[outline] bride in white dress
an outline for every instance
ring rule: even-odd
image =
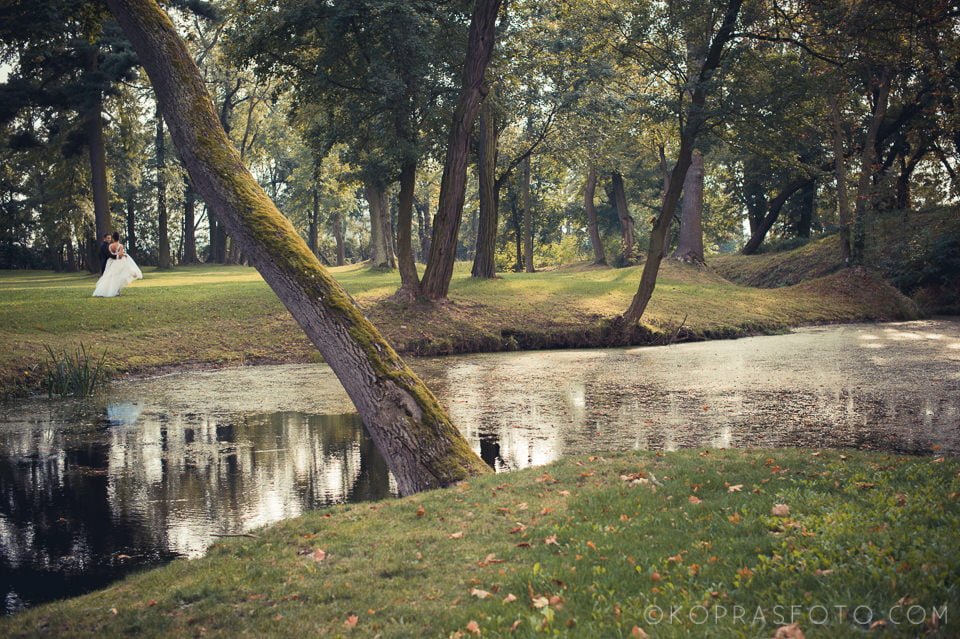
[[[103,274],[98,281],[93,293],[94,297],[111,297],[118,296],[125,287],[135,280],[143,277],[141,270],[132,258],[126,254],[123,245],[119,243],[119,233],[113,233],[114,242],[109,245],[109,250],[113,258],[109,259]]]

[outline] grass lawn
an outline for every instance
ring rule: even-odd
[[[150,269],[117,299],[91,298],[95,280],[90,275],[27,271],[0,271],[0,395],[29,387],[46,355],[44,346],[72,350],[82,342],[96,356],[106,351],[108,367],[121,372],[147,372],[170,366],[215,365],[284,361],[315,361],[319,356],[255,270],[247,267],[197,266],[162,272]],[[388,300],[399,284],[398,273],[378,272],[357,265],[332,269],[338,279],[361,303],[369,316],[400,351],[426,354],[604,344],[600,321],[618,315],[627,307],[639,281],[641,267],[614,269],[579,266],[532,274],[510,274],[488,281],[469,278],[469,265],[458,263],[448,303],[437,305],[401,305]],[[672,332],[685,320],[683,338],[730,337],[816,323],[911,318],[915,312],[911,304],[878,277],[859,271],[846,271],[786,288],[764,289],[735,285],[710,271],[667,261],[645,319],[652,331],[650,340]]]
[[[951,459],[823,450],[689,450],[664,453],[637,452],[600,457],[572,457],[546,467],[478,479],[447,489],[398,500],[345,506],[314,512],[257,532],[254,539],[229,540],[214,547],[206,557],[135,575],[102,591],[30,610],[0,621],[0,636],[141,637],[355,636],[360,637],[538,636],[619,637],[770,637],[793,618],[806,637],[921,636],[957,637],[960,623],[960,462]]]

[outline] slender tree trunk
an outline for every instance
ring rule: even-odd
[[[199,262],[196,247],[196,223],[195,219],[196,215],[196,202],[195,193],[188,177],[185,173],[184,178],[184,212],[183,229],[182,233],[184,249],[183,254],[183,264],[195,264]]]
[[[412,224],[414,192],[416,187],[416,180],[417,166],[416,160],[406,159],[402,166],[400,176],[400,189],[398,197],[397,232],[398,264],[401,277],[401,288],[398,292],[398,296],[409,299],[416,299],[420,294],[420,282],[413,254],[412,237]]]
[[[333,219],[333,232],[336,245],[336,262],[337,266],[343,266],[345,263],[345,247],[343,223],[343,214],[340,210],[334,212]]]
[[[165,141],[163,116],[158,108],[156,115],[157,122],[156,135],[156,170],[158,229],[158,269],[171,269],[171,260],[168,227],[168,215],[166,205]]]
[[[66,243],[67,261],[67,272],[75,272],[79,269],[77,267],[76,256],[74,246],[72,238],[68,238]]]
[[[851,256],[854,263],[862,263],[865,240],[865,225],[868,208],[872,203],[873,199],[872,179],[876,171],[875,163],[877,157],[876,150],[877,136],[886,113],[891,81],[891,75],[889,71],[884,69],[881,74],[875,97],[873,113],[864,141],[853,221],[853,235],[851,249]]]
[[[418,200],[414,200],[418,215],[418,230],[420,245],[420,250],[421,262],[426,262],[430,251],[430,245],[431,225],[429,205],[429,195],[422,203]]]
[[[103,103],[102,96],[98,95],[93,101],[85,116],[86,141],[87,141],[91,174],[91,182],[96,230],[98,241],[106,234],[114,231],[109,206],[107,172],[104,135],[102,117]],[[87,60],[87,71],[92,74],[98,72],[98,50],[92,47]]]
[[[693,150],[691,157],[691,162],[684,179],[679,239],[677,247],[672,257],[688,263],[705,264],[704,253],[702,223],[704,176],[704,164],[703,155],[697,150]]]
[[[480,131],[478,151],[479,213],[475,255],[471,273],[472,277],[490,279],[496,277],[495,253],[498,219],[498,207],[495,170],[496,170],[498,136],[492,97],[489,93],[481,105],[480,114]]]
[[[392,252],[388,235],[389,223],[386,219],[389,215],[387,204],[386,190],[384,186],[375,180],[368,178],[365,182],[365,195],[370,213],[371,239],[371,266],[375,268],[383,268],[390,269],[395,268],[395,260]]]
[[[126,216],[126,251],[130,254],[136,257],[137,253],[137,239],[135,225],[136,212],[135,211],[135,201],[133,189],[128,187],[125,199]]]
[[[109,0],[109,4],[151,79],[159,103],[171,127],[171,133],[196,188],[212,212],[219,216],[247,256],[313,341],[350,396],[370,434],[395,477],[401,495],[441,487],[490,470],[471,449],[430,391],[363,315],[358,306],[311,253],[290,222],[275,207],[241,161],[217,119],[209,94],[192,58],[167,15],[151,0]]]
[[[797,237],[810,239],[816,208],[816,182],[814,179],[800,189],[799,193],[794,198],[794,202],[796,206],[795,213],[794,230]]]
[[[838,210],[839,226],[839,238],[841,258],[845,265],[849,265],[851,260],[850,223],[851,215],[848,196],[846,161],[844,150],[844,135],[838,98],[834,94],[831,98],[831,109],[832,139]]]
[[[767,234],[777,220],[782,209],[787,200],[796,192],[813,182],[813,178],[801,177],[785,185],[778,195],[769,201],[767,213],[761,221],[756,230],[744,247],[741,252],[745,255],[755,254],[764,240]]]
[[[597,180],[597,176],[595,168],[591,167],[588,173],[584,190],[584,207],[586,215],[590,240],[594,256],[594,264],[599,265],[606,265],[606,259],[600,234],[598,220],[595,205],[595,195]]]
[[[531,175],[530,156],[524,158],[521,166],[520,185],[520,191],[521,204],[523,211],[523,227],[524,261],[525,272],[530,273],[535,272],[533,256],[534,243],[533,240],[533,210],[531,205],[530,188]]]
[[[625,192],[624,180],[620,172],[613,172],[611,175],[611,203],[617,212],[621,228],[623,247],[623,263],[628,264],[634,260],[634,222],[632,217],[629,213]]]
[[[701,128],[706,120],[704,109],[708,82],[719,65],[723,48],[732,37],[743,0],[729,0],[723,20],[711,44],[697,79],[688,109],[686,123],[681,134],[681,142],[677,161],[670,176],[669,186],[664,196],[660,213],[654,221],[650,235],[650,246],[637,292],[623,317],[624,326],[628,328],[639,322],[654,291],[659,267],[664,255],[666,240],[682,188],[682,183],[691,162],[692,152]]]
[[[441,180],[439,205],[434,221],[430,254],[423,280],[423,293],[431,299],[443,299],[447,296],[456,256],[457,239],[465,196],[465,183],[471,131],[483,96],[483,78],[494,47],[496,18],[503,0],[476,0],[469,31],[467,52],[459,99],[454,114],[447,146],[447,155]]]
[[[311,189],[312,201],[312,206],[308,234],[308,246],[313,254],[319,256],[319,194],[315,183]]]

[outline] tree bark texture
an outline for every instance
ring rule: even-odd
[[[415,159],[407,158],[401,168],[398,201],[397,228],[397,257],[401,280],[401,287],[399,294],[403,297],[414,299],[420,296],[420,282],[414,258],[412,239],[412,223],[416,182],[417,163]]]
[[[339,210],[334,212],[333,217],[333,233],[336,244],[336,262],[337,266],[343,266],[345,263],[345,247],[343,221],[343,213]]]
[[[136,257],[137,251],[137,241],[135,225],[136,212],[135,207],[134,190],[129,188],[125,199],[126,219],[126,252]]]
[[[427,387],[401,359],[307,247],[289,220],[282,215],[250,174],[221,127],[200,73],[170,20],[153,0],[109,0],[108,4],[137,53],[152,82],[160,106],[170,126],[172,137],[197,190],[213,214],[219,217],[242,250],[305,331],[343,385],[373,439],[394,474],[401,494],[444,486],[490,470],[471,449]]]
[[[637,292],[623,317],[625,327],[632,327],[641,319],[655,288],[658,271],[664,255],[666,240],[681,192],[684,178],[691,162],[692,152],[700,131],[707,119],[704,110],[708,82],[720,63],[723,47],[734,37],[734,30],[743,0],[729,0],[722,23],[712,41],[697,79],[688,109],[686,122],[682,131],[678,159],[672,170],[668,188],[664,196],[660,213],[654,221],[650,234],[650,244]]]
[[[684,178],[683,197],[681,208],[680,228],[678,245],[673,254],[674,258],[688,263],[705,264],[704,253],[702,224],[704,181],[704,163],[703,156],[698,150],[694,150],[691,155],[691,163]]]
[[[597,174],[595,168],[591,167],[588,172],[584,189],[584,208],[586,215],[589,235],[594,257],[593,263],[597,265],[605,265],[607,264],[601,237],[600,235],[597,214],[595,206],[595,196],[597,180]]]
[[[158,109],[156,115],[157,123],[156,132],[156,173],[158,229],[158,269],[171,269],[171,260],[168,227],[168,216],[166,204],[165,142],[164,123],[162,112]]]
[[[489,279],[496,278],[495,254],[498,219],[498,202],[495,171],[496,171],[498,135],[493,104],[489,94],[480,108],[480,130],[478,150],[479,215],[476,239],[476,249],[471,273],[472,277]]]
[[[621,229],[623,248],[623,262],[629,264],[634,258],[634,222],[632,217],[629,213],[625,192],[624,180],[621,173],[614,171],[611,175],[611,200],[619,218]]]
[[[471,133],[483,95],[483,78],[494,47],[496,19],[503,0],[476,0],[469,30],[467,50],[460,94],[452,122],[447,147],[447,154],[441,180],[439,204],[434,220],[430,253],[422,284],[424,294],[432,299],[443,299],[447,296],[456,256],[457,239],[464,206],[466,171]]]

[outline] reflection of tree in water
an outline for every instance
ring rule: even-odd
[[[106,431],[77,439],[59,430],[29,426],[0,435],[0,579],[6,612],[19,607],[18,599],[31,604],[100,587],[138,567],[163,562],[176,555],[199,555],[218,533],[235,533],[296,515],[308,509],[339,502],[381,498],[391,493],[388,469],[355,415],[309,416],[294,412],[250,416],[233,421],[206,416],[147,413],[133,423],[108,418]]]

